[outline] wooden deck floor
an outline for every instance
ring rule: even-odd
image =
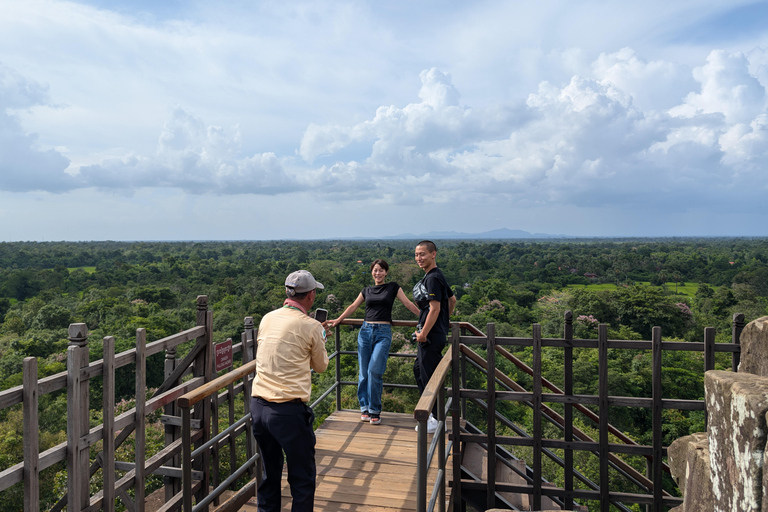
[[[414,429],[416,423],[411,414],[383,413],[381,425],[372,425],[360,421],[359,411],[344,411],[332,413],[316,431],[317,487],[315,497],[315,510],[362,512],[375,511],[390,512],[416,510],[416,467],[417,433]],[[284,476],[283,483],[283,510],[290,510],[290,491]],[[240,510],[247,512],[256,512],[256,498],[254,497]],[[429,481],[434,482],[434,476],[430,474]]]

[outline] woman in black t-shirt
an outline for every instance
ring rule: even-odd
[[[382,407],[381,400],[383,385],[383,375],[386,368],[392,337],[391,331],[392,309],[395,298],[400,300],[414,315],[419,315],[419,309],[411,302],[397,283],[393,282],[384,283],[389,267],[386,261],[377,258],[370,266],[375,285],[364,288],[355,301],[336,319],[327,323],[333,328],[358,309],[364,301],[366,306],[364,322],[358,336],[358,351],[359,369],[358,396],[361,412],[361,420],[376,424],[381,422],[380,415]]]

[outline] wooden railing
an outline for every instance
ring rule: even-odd
[[[256,371],[256,361],[252,360],[238,368],[180,397],[178,401],[182,417],[182,448],[183,508],[184,512],[196,512],[207,509],[209,504],[217,501],[224,491],[242,476],[248,473],[256,476],[225,503],[218,507],[217,511],[236,511],[255,494],[256,489],[261,480],[261,472],[257,470],[260,457],[250,429],[251,421],[249,406],[250,388],[249,376]],[[212,397],[218,397],[219,391],[226,388],[232,389],[233,383],[243,380],[245,415],[235,421],[230,421],[230,425],[220,433],[213,435],[211,439],[193,450],[192,409],[194,405]],[[245,434],[247,451],[246,462],[236,469],[234,463],[230,465],[231,474],[212,491],[205,492],[205,496],[192,507],[193,489],[199,485],[201,478],[194,478],[192,469],[195,462],[209,450],[217,447],[224,443],[230,443],[230,454],[234,456],[234,440],[241,434]],[[214,461],[211,467],[218,467],[218,461]]]
[[[660,329],[654,328],[651,341],[608,340],[606,326],[600,325],[597,339],[573,339],[572,317],[567,313],[563,338],[543,339],[539,325],[533,325],[531,338],[496,337],[493,323],[487,326],[487,334],[468,323],[452,323],[451,345],[413,413],[419,425],[418,446],[419,479],[417,489],[419,510],[444,510],[448,454],[453,453],[452,479],[454,504],[462,502],[462,492],[485,491],[489,507],[501,491],[531,494],[534,508],[540,507],[543,495],[559,500],[567,509],[578,500],[599,500],[604,511],[613,503],[625,511],[624,503],[646,504],[657,510],[680,503],[679,499],[664,494],[661,483],[664,474],[661,413],[663,409],[706,410],[703,401],[664,399],[661,393],[661,352],[667,349],[704,352],[704,370],[714,369],[715,352],[732,353],[732,368],[738,368],[743,315],[734,315],[732,343],[715,344],[714,328],[706,328],[703,343],[663,342]],[[83,323],[70,326],[67,372],[37,380],[37,362],[33,357],[24,360],[23,385],[0,392],[0,409],[24,404],[24,461],[0,472],[0,492],[24,481],[24,510],[39,510],[39,473],[55,464],[67,462],[67,492],[51,510],[113,510],[118,498],[130,509],[143,510],[146,475],[163,474],[166,492],[164,511],[182,508],[199,511],[218,501],[222,490],[246,473],[252,477],[228,504],[235,507],[254,493],[259,457],[250,430],[249,406],[250,380],[254,368],[256,330],[249,316],[240,343],[233,346],[233,353],[243,352],[243,366],[215,380],[212,337],[212,316],[205,296],[198,297],[197,326],[147,345],[145,330],[138,329],[135,348],[115,355],[113,337],[104,338],[103,359],[88,364],[87,329]],[[463,443],[482,443],[492,455],[503,445],[531,447],[533,466],[527,469],[525,486],[496,483],[494,457],[488,457],[487,482],[463,480],[460,448]],[[652,352],[652,397],[617,397],[608,395],[608,351],[614,349],[648,350]],[[40,454],[37,421],[39,396],[67,388],[67,441]],[[607,423],[608,407],[643,407],[652,409],[653,446],[641,446]],[[573,349],[598,350],[598,395],[573,394]],[[136,408],[115,417],[115,368],[136,365]],[[341,410],[341,388],[358,382],[341,380],[341,357],[356,355],[356,351],[341,351],[339,327],[335,328],[335,351],[329,356],[335,363],[335,382],[312,403],[313,408],[335,391],[336,408]],[[517,401],[533,407],[533,428],[530,434],[500,415],[496,405],[499,400]],[[156,454],[146,454],[145,417],[162,408],[166,432],[165,447]],[[564,390],[542,378],[542,347],[563,349]],[[220,448],[230,445],[230,457],[234,457],[235,440],[244,433],[247,445],[246,463],[237,470],[230,460],[231,475],[223,480],[218,474]],[[165,380],[151,398],[146,401],[146,357],[165,351]],[[103,379],[103,423],[91,429],[88,423],[89,382],[100,375]],[[600,479],[591,483],[573,468],[573,454],[579,451],[593,452],[600,457]],[[528,391],[495,368],[498,354],[532,377],[533,389]],[[484,408],[488,430],[480,435],[462,428],[469,402]],[[446,396],[451,413],[451,439],[446,450],[444,435],[435,435],[428,447],[426,420],[437,403],[439,432],[446,432]],[[563,467],[564,488],[542,486],[542,459],[547,456]],[[608,469],[617,468],[646,493],[610,493]],[[574,412],[579,412],[598,427],[599,440],[590,439],[574,428]],[[115,450],[135,432],[135,462],[115,461]],[[616,454],[642,455],[650,462],[648,478],[622,461]],[[473,366],[486,374],[486,390],[467,389],[467,373]],[[533,364],[530,368],[503,347],[508,346],[531,347]],[[562,429],[563,439],[543,439],[542,422],[546,420]],[[90,496],[90,479],[100,467],[104,475],[102,489]],[[426,475],[437,454],[437,475],[428,501]],[[229,425],[219,434],[219,406],[228,404]],[[518,436],[496,436],[496,421],[513,428]],[[196,342],[183,359],[176,358],[176,347],[191,340]],[[245,415],[238,419],[232,413],[236,397],[243,397]],[[473,345],[486,349],[487,361],[470,349]],[[554,412],[546,403],[562,404],[563,416]],[[416,388],[413,384],[384,383],[385,387]],[[415,327],[416,322],[395,320],[394,326]],[[587,484],[588,489],[574,489],[574,477]],[[90,451],[101,440],[103,449],[93,457]],[[609,432],[625,444],[609,443]],[[362,320],[345,320],[345,325],[360,325]],[[559,461],[552,450],[561,450],[565,456]],[[414,354],[390,354],[390,357],[414,357]],[[134,490],[135,498],[129,498],[128,489]],[[450,372],[450,386],[444,385]],[[126,472],[118,480],[117,471]]]
[[[446,460],[454,444],[452,440],[446,449],[445,439],[446,435],[446,392],[445,381],[451,368],[453,351],[449,349],[442,358],[426,387],[414,411],[414,417],[418,422],[417,451],[417,511],[434,510],[436,503],[440,512],[445,512],[446,492]],[[433,458],[437,455],[437,469],[431,494],[427,503],[428,474]],[[431,442],[428,441],[428,419],[436,404],[437,415],[436,419],[438,423]]]
[[[163,475],[166,497],[165,511],[181,507],[181,486],[182,420],[176,400],[214,378],[212,331],[212,316],[206,295],[197,298],[197,326],[148,344],[145,329],[137,329],[135,348],[115,355],[115,339],[109,335],[103,339],[103,358],[89,363],[88,334],[86,324],[70,324],[67,357],[67,371],[38,380],[36,358],[25,358],[23,366],[23,385],[0,392],[0,410],[23,403],[24,427],[24,461],[0,471],[0,492],[24,481],[24,511],[38,511],[40,507],[40,473],[56,464],[66,463],[67,491],[50,510],[76,511],[114,510],[117,498],[130,510],[143,510],[145,502],[145,478],[151,474]],[[38,414],[40,397],[61,390],[67,393],[67,441],[40,453]],[[195,430],[187,440],[198,445],[208,441],[217,428],[211,418],[217,418],[219,404],[232,402],[236,393],[245,393],[245,387],[241,385],[215,398],[208,396],[197,404],[189,419]],[[135,367],[135,407],[115,417],[115,370],[127,366]],[[162,408],[166,445],[156,453],[148,453],[146,442],[146,417]],[[146,363],[148,357],[165,352],[165,380],[147,400]],[[197,497],[200,501],[210,482],[218,484],[216,472],[209,472],[210,460],[217,457],[221,443],[204,449],[206,462],[193,469],[199,482]],[[98,377],[102,378],[103,422],[91,429],[89,403],[91,382]],[[115,452],[134,434],[134,461],[116,460]],[[91,495],[92,477],[100,468],[102,472],[101,489]],[[177,357],[177,348],[182,344],[195,341],[182,360]],[[233,346],[233,355],[249,346],[244,336],[243,341]],[[97,453],[91,453],[99,441],[102,449]]]
[[[494,324],[487,325],[487,335],[468,325],[452,324],[452,380],[450,394],[452,398],[453,480],[453,501],[460,504],[463,491],[485,491],[487,508],[495,506],[499,491],[532,495],[534,511],[540,509],[543,495],[561,501],[565,509],[573,508],[575,499],[599,501],[601,510],[608,511],[611,504],[628,511],[623,503],[645,504],[655,511],[678,505],[683,501],[664,492],[662,482],[666,449],[662,444],[662,410],[667,409],[706,411],[706,406],[703,400],[666,399],[662,397],[662,352],[666,350],[697,351],[704,353],[703,372],[714,368],[716,352],[732,353],[732,368],[737,369],[740,355],[739,335],[744,326],[743,315],[735,314],[731,343],[715,343],[714,328],[705,328],[703,342],[663,342],[660,328],[654,327],[652,341],[608,340],[606,324],[598,327],[598,339],[573,339],[572,334],[572,315],[567,311],[564,337],[556,339],[542,338],[540,326],[534,323],[531,338],[496,338]],[[464,443],[482,443],[490,454],[496,454],[500,445],[531,447],[533,467],[525,474],[528,486],[497,483],[495,476],[496,457],[487,457],[487,481],[480,482],[462,479],[459,446]],[[652,357],[652,397],[620,397],[608,395],[608,349],[650,350]],[[651,408],[653,442],[651,446],[641,446],[608,424],[608,407]],[[577,395],[573,393],[573,348],[598,350],[598,395]],[[512,426],[496,409],[499,400],[517,401],[529,405],[533,411],[532,433],[528,435],[516,425],[518,436],[497,436],[496,421]],[[588,489],[574,489],[574,480],[573,453],[579,451],[595,453],[599,459],[599,482]],[[564,353],[564,392],[542,377],[542,351],[544,347],[561,348]],[[563,468],[564,488],[542,486],[542,461],[545,457],[556,458],[550,450],[561,450],[565,457],[559,462]],[[479,434],[461,431],[459,419],[465,418],[467,400],[485,408],[487,431]],[[496,369],[497,355],[501,355],[532,376],[533,390],[527,391]],[[610,492],[608,469],[613,466],[645,492],[639,493]],[[485,373],[487,381],[485,390],[466,389],[466,361]],[[574,411],[582,412],[584,418],[595,422],[600,435],[596,442],[574,427]],[[647,477],[618,458],[616,454],[641,455],[649,461]],[[504,346],[532,347],[532,369],[505,350]],[[563,430],[563,439],[544,439],[542,426],[544,419]],[[487,362],[470,350],[471,345],[486,348]],[[547,406],[547,402],[561,404],[565,414],[561,416]],[[609,443],[609,433],[614,433],[623,444]],[[461,336],[461,329],[470,331],[474,336]],[[597,415],[585,406],[598,407]],[[544,386],[555,393],[543,393]],[[506,386],[507,390],[498,390],[497,385]],[[434,379],[446,378],[436,373]]]

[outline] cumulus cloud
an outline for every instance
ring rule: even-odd
[[[756,114],[763,111],[766,105],[766,92],[764,86],[749,71],[749,64],[745,55],[739,52],[730,54],[719,49],[711,52],[705,65],[694,70],[693,76],[701,85],[701,92],[691,92],[686,97],[684,103],[672,109],[670,114],[685,117],[692,117],[698,114],[722,114],[729,124],[748,123],[754,119]]]
[[[129,155],[123,158],[107,160],[99,164],[81,167],[78,177],[83,186],[94,186],[106,189],[131,189],[155,187],[177,188],[193,194],[211,193],[220,194],[272,194],[303,189],[301,185],[288,175],[274,153],[257,154],[247,157],[239,156],[240,142],[239,130],[235,128],[232,134],[217,126],[206,125],[200,118],[181,108],[175,108],[160,134],[155,154],[149,156]]]
[[[420,85],[411,104],[379,106],[365,121],[347,125],[310,123],[306,129],[294,157],[269,152],[244,154],[239,127],[225,128],[209,124],[188,109],[174,108],[158,135],[155,152],[129,153],[81,167],[71,176],[63,171],[70,162],[57,151],[37,148],[34,135],[26,134],[9,112],[48,102],[45,88],[0,69],[0,149],[2,153],[0,187],[6,190],[69,190],[81,186],[129,192],[141,188],[172,188],[195,194],[251,194],[272,195],[302,191],[333,201],[360,200],[382,204],[450,203],[464,198],[477,202],[506,200],[517,205],[658,205],[682,211],[703,200],[725,201],[766,190],[763,175],[768,159],[768,117],[765,86],[761,78],[765,53],[713,51],[702,65],[691,70],[666,61],[645,61],[629,47],[616,52],[600,54],[585,73],[560,84],[542,82],[524,101],[489,104],[479,108],[465,104],[449,73],[433,67],[419,73]]]
[[[638,57],[635,51],[630,48],[624,48],[617,52],[601,54],[592,65],[592,71],[595,78],[605,85],[610,84],[632,97],[632,101],[635,106],[644,110],[652,110],[667,109],[679,104],[683,99],[696,85],[689,69],[671,62],[660,60],[647,62]]]
[[[26,133],[17,119],[11,112],[48,103],[47,89],[42,85],[27,79],[9,68],[0,64],[0,190],[19,192],[38,190],[61,192],[75,187],[76,183],[64,170],[69,166],[69,160],[59,152],[53,149],[39,148],[37,135]]]
[[[749,69],[752,65],[743,54],[713,51],[702,66],[691,71],[666,61],[645,62],[629,49],[599,56],[592,65],[593,76],[573,76],[569,83],[559,86],[544,81],[523,105],[498,105],[480,111],[459,103],[460,96],[449,75],[435,68],[421,72],[420,102],[402,106],[381,106],[371,119],[351,126],[311,125],[304,134],[299,153],[309,164],[317,159],[330,160],[350,144],[363,144],[370,148],[364,159],[322,165],[314,174],[341,198],[346,190],[351,197],[408,202],[420,196],[447,202],[467,197],[478,201],[505,196],[516,204],[635,205],[662,204],[671,209],[684,210],[699,205],[701,201],[733,200],[740,194],[751,197],[766,186],[760,174],[768,162],[768,120],[765,88]]]

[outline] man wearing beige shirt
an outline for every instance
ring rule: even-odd
[[[315,301],[316,289],[324,288],[307,270],[300,270],[288,275],[285,284],[287,297],[282,308],[266,314],[260,322],[257,339],[257,371],[253,386],[251,405],[253,433],[260,448],[264,469],[264,478],[258,489],[258,507],[261,512],[279,511],[281,507],[281,480],[284,461],[288,468],[288,480],[293,501],[291,511],[313,511],[316,473],[315,456],[314,413],[308,405],[311,393],[311,371],[324,372],[329,361],[325,347],[326,336],[324,326],[306,314]]]

